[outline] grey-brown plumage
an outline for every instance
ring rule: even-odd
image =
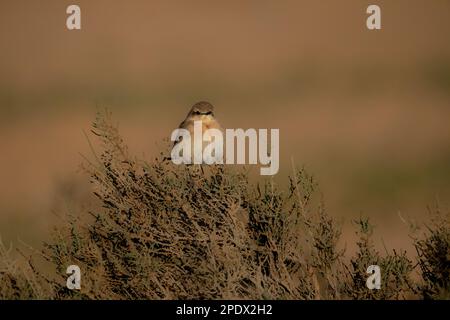
[[[192,138],[194,133],[194,121],[202,121],[202,130],[204,134],[207,129],[218,129],[222,131],[222,128],[218,121],[216,120],[214,112],[214,108],[212,104],[206,101],[202,101],[193,105],[191,109],[183,122],[179,126],[179,128],[185,129],[189,131]],[[178,143],[181,140],[177,140],[174,144]]]
[[[201,101],[193,105],[185,120],[180,124],[179,128],[183,128],[189,130],[189,131],[193,130],[193,126],[195,121],[202,121],[203,127],[203,131],[212,128],[220,129],[221,131],[221,126],[215,118],[214,109],[213,105],[210,103],[205,101]]]
[[[179,129],[184,129],[188,130],[191,136],[191,152],[192,162],[193,160],[195,150],[193,140],[194,142],[194,125],[196,121],[202,121],[202,131],[203,137],[201,138],[207,140],[202,143],[202,149],[197,151],[203,152],[204,148],[209,144],[208,139],[211,141],[212,137],[208,134],[207,129],[217,129],[223,132],[222,128],[218,121],[216,120],[214,112],[214,108],[212,104],[206,101],[202,101],[197,103],[192,106],[184,121],[179,125]],[[182,136],[179,136],[174,142],[173,147],[182,141]]]

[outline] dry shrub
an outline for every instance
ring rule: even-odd
[[[450,299],[450,227],[449,214],[444,212],[437,205],[436,208],[430,209],[433,214],[430,225],[425,225],[426,230],[423,233],[421,237],[414,237],[414,243],[418,256],[418,263],[420,270],[422,281],[418,286],[418,290],[425,299]]]
[[[387,252],[384,257],[375,249],[371,238],[374,227],[370,224],[368,219],[360,218],[356,223],[358,227],[358,231],[359,239],[357,243],[358,249],[357,253],[351,260],[349,272],[350,282],[346,289],[346,294],[354,299],[379,299],[383,300],[392,299],[403,299],[414,298],[415,291],[413,282],[410,277],[413,268],[413,264],[408,258],[405,252],[397,253],[394,249],[392,253]],[[371,265],[379,265],[381,272],[381,288],[378,290],[367,290],[366,281],[370,274],[367,274],[367,268]]]
[[[45,299],[50,297],[50,289],[47,284],[42,283],[34,271],[32,265],[28,265],[25,261],[11,258],[12,248],[11,246],[8,250],[0,239],[0,300],[9,299]]]
[[[53,269],[53,277],[45,278],[36,272],[31,263],[24,269],[11,268],[10,260],[0,257],[0,298],[19,299],[48,297],[56,299],[380,299],[449,298],[449,235],[448,212],[440,214],[442,220],[431,225],[424,236],[414,238],[421,278],[419,283],[412,283],[411,274],[416,266],[401,252],[381,254],[375,250],[371,239],[372,227],[366,219],[357,220],[359,238],[357,251],[348,264],[344,258],[345,250],[339,250],[340,227],[326,211],[318,193],[315,181],[304,169],[294,170],[287,190],[282,190],[269,179],[262,183],[251,182],[243,170],[228,166],[176,165],[165,159],[163,153],[150,163],[131,157],[117,129],[111,122],[111,114],[99,115],[94,123],[93,132],[101,144],[101,154],[92,148],[94,161],[86,160],[83,167],[88,174],[95,193],[101,204],[101,209],[70,217],[63,227],[56,228],[51,242],[45,244],[42,254]],[[78,265],[82,273],[81,291],[66,289],[66,268],[70,265]],[[382,289],[370,291],[366,286],[367,266],[380,265],[382,274]],[[50,285],[49,291],[41,289]]]
[[[290,191],[285,194],[270,181],[263,185],[249,183],[249,179],[242,171],[222,166],[177,166],[161,157],[150,164],[131,158],[117,131],[108,118],[99,117],[94,125],[94,132],[101,140],[104,151],[92,162],[88,162],[85,167],[94,185],[95,193],[102,203],[102,212],[92,212],[92,221],[73,221],[66,232],[59,232],[52,244],[46,244],[46,252],[62,277],[53,283],[58,298],[74,297],[87,298],[139,299],[275,299],[307,299],[324,297],[322,292],[332,291],[326,297],[337,297],[336,276],[332,271],[340,255],[334,251],[339,233],[323,210],[317,211],[317,221],[313,221],[314,217],[310,203],[315,182],[301,169],[291,181]],[[77,264],[83,271],[83,284],[81,292],[71,291],[64,288],[66,276],[64,270],[69,264]],[[306,246],[307,254],[302,251]]]

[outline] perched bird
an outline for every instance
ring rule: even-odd
[[[216,119],[214,113],[214,109],[213,105],[206,101],[202,101],[193,105],[190,111],[183,122],[179,126],[179,128],[188,129],[193,137],[194,123],[196,121],[202,121],[202,131],[204,132],[208,129],[217,129],[222,130],[222,129],[219,123]]]
[[[194,124],[197,120],[202,122],[202,131],[204,135],[203,138],[206,139],[207,137],[206,130],[211,129],[217,129],[223,131],[221,126],[215,117],[213,104],[205,101],[201,101],[194,104],[183,122],[179,125],[179,129],[185,129],[189,131],[191,136],[192,142],[194,138]],[[182,141],[182,137],[180,137],[174,141],[174,146]],[[203,149],[208,143],[204,142]],[[192,156],[194,151],[192,148]]]

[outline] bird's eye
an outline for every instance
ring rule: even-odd
[[[201,113],[198,111],[194,111],[195,116],[196,115],[199,115]]]
[[[205,114],[208,115],[212,115],[212,113],[213,112],[209,111]]]

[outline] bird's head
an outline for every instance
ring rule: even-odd
[[[213,105],[208,102],[204,101],[202,101],[193,105],[188,115],[192,120],[196,121],[201,120],[203,121],[212,119],[214,116],[214,109]]]

